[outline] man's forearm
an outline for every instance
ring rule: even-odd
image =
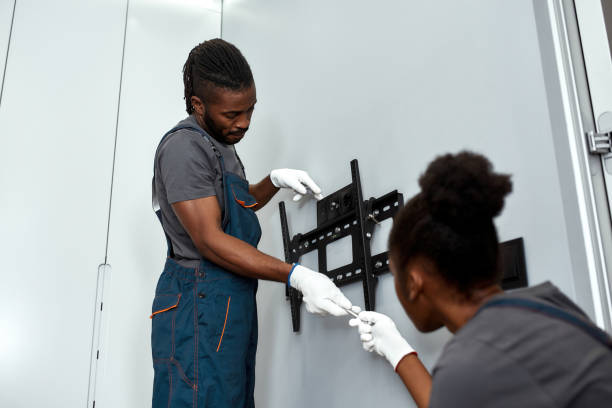
[[[258,204],[254,208],[255,212],[261,208],[267,204],[271,199],[279,190],[279,188],[274,186],[274,185],[271,181],[269,175],[256,184],[249,186],[249,193],[254,196]]]
[[[408,354],[399,363],[396,368],[397,373],[405,384],[416,403],[419,408],[428,407],[429,403],[432,384],[431,376],[419,359],[416,354]]]
[[[263,253],[247,243],[223,232],[220,230],[214,232],[210,232],[208,237],[204,239],[199,239],[196,244],[200,253],[207,259],[237,274],[254,278],[276,281],[286,282],[292,266],[276,258]]]

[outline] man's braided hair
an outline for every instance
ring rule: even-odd
[[[184,94],[187,111],[190,115],[194,111],[191,101],[191,96],[198,96],[204,101],[205,92],[211,85],[233,90],[241,90],[250,87],[254,81],[250,66],[240,51],[233,44],[218,38],[203,42],[192,49],[183,68]]]

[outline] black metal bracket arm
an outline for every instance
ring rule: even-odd
[[[353,282],[361,281],[363,285],[365,306],[366,310],[375,310],[375,289],[378,275],[389,271],[388,251],[371,256],[371,240],[375,225],[395,215],[403,204],[403,195],[396,190],[377,198],[363,199],[358,163],[356,159],[351,161],[352,183],[320,200],[317,204],[317,228],[303,234],[299,233],[290,238],[284,201],[279,204],[285,259],[289,263],[298,262],[303,255],[314,250],[318,250],[318,271],[328,276],[338,287]],[[328,271],[326,246],[331,243],[350,235],[352,239],[352,262],[348,264]],[[302,302],[301,292],[287,286],[286,295],[290,302],[294,333],[300,331],[300,306]]]
[[[403,195],[396,190],[377,198],[363,199],[359,170],[357,160],[351,160],[352,183],[320,200],[317,204],[317,228],[303,234],[299,233],[290,237],[284,201],[279,203],[284,252],[286,262],[291,263],[298,262],[303,255],[314,250],[318,250],[318,269],[339,286],[358,281],[362,281],[364,292],[364,301],[366,310],[375,310],[375,289],[378,276],[389,271],[388,251],[371,256],[371,240],[375,225],[389,218],[394,217],[403,205]],[[503,273],[502,286],[505,290],[527,286],[527,275],[523,239],[517,238],[500,244],[500,260]],[[326,246],[350,235],[352,239],[352,262],[348,264],[328,271]],[[287,286],[286,295],[290,302],[293,328],[294,333],[300,331],[300,308],[302,301],[301,292]]]

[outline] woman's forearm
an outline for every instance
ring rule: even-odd
[[[419,359],[415,353],[405,356],[398,364],[396,368],[397,373],[405,384],[416,403],[418,407],[423,408],[428,407],[432,384],[431,376]]]

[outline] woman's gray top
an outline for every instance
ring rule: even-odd
[[[433,380],[430,407],[590,407],[612,407],[612,350],[577,327],[562,320],[535,311],[514,307],[487,307],[479,311],[476,316],[460,329],[446,345],[439,360],[433,370]],[[590,324],[585,313],[552,284],[548,282],[540,285],[494,296],[488,302],[503,298],[521,298],[533,300],[556,307]]]

